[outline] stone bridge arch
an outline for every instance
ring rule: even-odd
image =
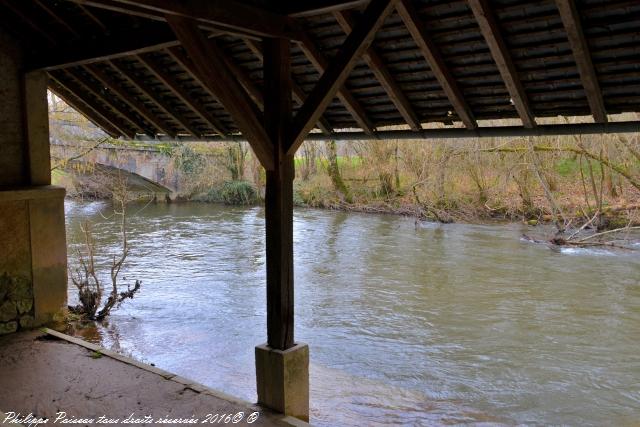
[[[178,195],[181,189],[179,174],[175,171],[172,158],[159,150],[151,148],[101,146],[91,150],[80,158],[72,161],[72,163],[84,163],[91,164],[107,172],[122,171],[126,173],[130,181],[141,193],[146,189],[158,196],[163,195],[172,199]],[[86,149],[74,144],[51,144],[55,157],[69,159]]]

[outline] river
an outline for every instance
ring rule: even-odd
[[[463,423],[601,425],[636,425],[640,418],[640,256],[638,251],[565,249],[560,252],[519,238],[523,232],[543,234],[543,229],[517,225],[414,224],[414,220],[397,216],[357,214],[298,208],[294,217],[296,340],[310,344],[311,419],[318,426],[434,425]],[[254,346],[266,341],[264,218],[262,209],[196,204],[153,204],[131,206],[129,220],[131,254],[122,274],[129,280],[143,280],[142,292],[115,312],[98,336],[104,346],[236,396],[255,402]],[[84,217],[92,221],[101,255],[116,252],[118,228],[107,203],[66,201],[68,239],[72,247],[79,241],[79,223]]]

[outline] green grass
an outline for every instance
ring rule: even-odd
[[[558,174],[564,177],[572,175],[579,171],[579,164],[575,159],[567,158],[563,159],[556,163],[556,170]]]

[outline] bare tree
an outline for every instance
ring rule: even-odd
[[[87,220],[81,226],[84,239],[82,249],[77,249],[77,264],[74,268],[70,267],[70,277],[73,284],[78,289],[80,305],[69,308],[74,313],[79,314],[90,320],[100,321],[105,319],[113,309],[127,299],[131,299],[140,290],[141,282],[137,279],[133,287],[127,286],[127,291],[119,291],[119,275],[129,253],[129,245],[127,235],[127,204],[130,200],[126,179],[118,174],[113,178],[111,191],[114,205],[114,214],[119,220],[121,240],[121,248],[118,254],[113,254],[110,269],[110,286],[103,284],[96,271],[96,247],[91,225]],[[107,300],[103,303],[104,292],[108,292]]]

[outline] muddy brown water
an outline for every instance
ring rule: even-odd
[[[546,231],[515,224],[500,225],[422,224],[417,228],[410,218],[298,209],[294,220],[295,260],[296,339],[311,345],[311,418],[319,426],[430,425],[469,423],[497,424],[636,425],[640,420],[640,251],[568,249],[557,251],[519,238],[524,231],[542,237]],[[265,341],[265,270],[263,209],[197,204],[131,206],[129,217],[131,253],[123,274],[129,282],[143,280],[142,292],[115,312],[107,324],[88,337],[125,354],[250,401],[256,401],[253,347]],[[101,255],[116,251],[118,229],[107,203],[66,201],[68,239],[72,248],[79,238],[79,221],[84,218],[91,219]]]

